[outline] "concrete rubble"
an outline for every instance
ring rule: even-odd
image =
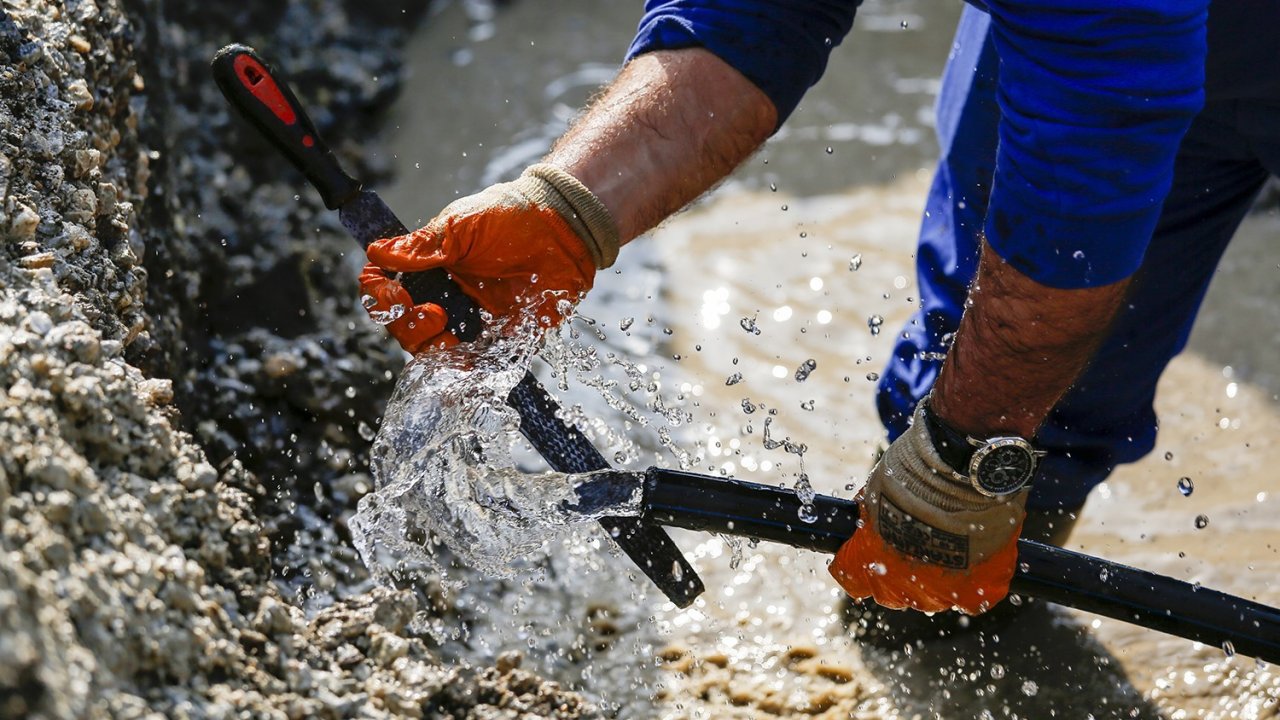
[[[367,178],[384,173],[358,143],[374,137],[377,113],[399,86],[397,52],[424,3],[357,14],[337,0],[297,0],[266,4],[98,0],[6,0],[0,7],[0,560],[0,718],[344,718],[348,717],[571,718],[598,714],[578,696],[519,668],[519,656],[507,655],[487,669],[442,664],[424,627],[462,621],[425,577],[396,590],[374,586],[350,549],[344,521],[369,485],[365,452],[401,359],[355,306],[350,242],[300,178],[230,116],[206,70],[215,49],[232,40],[258,45],[290,73],[347,164]]]

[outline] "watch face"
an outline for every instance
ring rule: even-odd
[[[970,478],[980,492],[993,496],[1006,495],[1021,489],[1031,479],[1035,466],[1035,456],[1030,445],[1020,438],[995,438],[977,450],[972,458]]]

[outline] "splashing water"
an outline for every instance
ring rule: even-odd
[[[383,326],[388,325],[402,317],[405,312],[405,306],[400,304],[394,304],[387,311],[375,310],[369,310],[369,316],[374,323]]]
[[[531,556],[537,557],[547,541],[572,526],[602,517],[636,515],[640,510],[642,484],[628,476],[610,472],[575,474],[529,474],[516,468],[510,452],[519,432],[519,416],[504,400],[526,371],[536,350],[535,333],[526,331],[488,333],[477,343],[422,355],[405,366],[371,452],[376,489],[361,500],[351,523],[354,544],[368,567],[385,571],[392,562],[417,561],[439,567],[429,539],[435,535],[465,563],[487,574],[508,577],[519,573]]]
[[[794,376],[796,382],[805,382],[818,365],[815,359],[810,358],[804,361],[795,371]]]

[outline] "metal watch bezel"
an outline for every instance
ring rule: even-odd
[[[968,469],[968,481],[977,492],[988,497],[1004,497],[1018,492],[1027,486],[1033,477],[1039,458],[1045,456],[1045,452],[1035,450],[1031,443],[1024,438],[1012,436],[990,438],[984,441],[969,439],[977,448],[970,459]],[[1023,477],[1017,482],[1003,489],[989,487],[980,473],[982,463],[996,451],[1011,447],[1019,449],[1027,456],[1028,467]]]

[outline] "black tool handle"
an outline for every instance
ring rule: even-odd
[[[1096,557],[1023,539],[1018,542],[1018,564],[1010,592],[1102,615],[1274,663],[1280,661],[1280,610],[1260,603]],[[799,517],[803,504],[794,490],[667,469],[651,468],[645,474],[644,519],[666,525],[766,540],[826,553],[835,553],[857,528],[858,504],[850,500],[817,494],[811,503],[814,523],[802,522]]]
[[[216,54],[212,64],[215,81],[230,103],[260,131],[318,190],[327,208],[334,210],[355,196],[361,189],[361,184],[344,172],[330,149],[322,140],[313,123],[286,83],[277,81],[274,72],[252,48],[238,43],[223,48]]]
[[[344,171],[329,146],[324,141],[289,85],[255,50],[242,44],[232,44],[221,49],[212,60],[212,71],[216,82],[230,104],[259,130],[316,188],[327,208],[342,210],[344,226],[351,220],[380,226],[360,228],[365,232],[355,233],[365,249],[373,240],[407,234],[409,230],[372,193],[362,190],[362,184]],[[472,340],[483,330],[476,304],[452,280],[443,269],[401,275],[397,277],[416,304],[431,302],[443,306],[449,318],[449,329],[461,340]]]

